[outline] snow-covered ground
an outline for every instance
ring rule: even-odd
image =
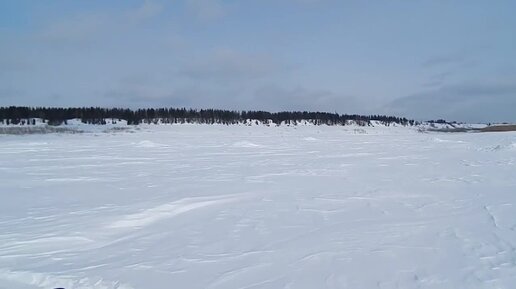
[[[71,289],[159,289],[182,288],[194,289],[273,288],[381,288],[516,288],[516,133],[418,133],[415,128],[383,127],[366,128],[313,126],[288,127],[177,125],[173,126],[143,126],[131,132],[0,136],[0,289],[62,288]]]

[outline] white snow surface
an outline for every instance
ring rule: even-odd
[[[145,126],[132,133],[16,135],[0,136],[0,289],[64,288],[69,289],[127,289],[338,288],[516,288],[516,133],[417,133],[415,129],[396,127],[355,128],[318,126],[280,127],[205,125],[176,125],[172,126]]]

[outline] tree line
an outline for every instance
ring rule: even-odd
[[[161,108],[132,109],[118,108],[86,107],[67,108],[55,107],[33,107],[12,106],[8,107],[0,107],[0,122],[6,122],[10,124],[35,124],[35,119],[41,119],[49,125],[60,125],[71,119],[78,119],[87,124],[106,124],[106,119],[125,120],[130,125],[135,125],[143,123],[167,123],[171,124],[184,123],[215,124],[230,124],[254,122],[281,124],[296,124],[302,121],[307,121],[316,125],[346,125],[350,120],[360,125],[370,125],[373,120],[389,125],[394,123],[404,125],[411,125],[418,124],[414,121],[401,117],[381,115],[373,115],[343,114],[323,112],[293,111],[276,112],[258,111],[243,111],[212,109]]]

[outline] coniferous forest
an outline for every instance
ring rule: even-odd
[[[33,107],[11,106],[9,107],[0,107],[0,122],[10,124],[35,124],[35,119],[41,119],[50,125],[60,125],[71,119],[78,119],[87,124],[106,124],[106,119],[125,120],[130,125],[135,125],[143,123],[166,123],[170,124],[187,123],[212,124],[232,124],[254,122],[281,124],[296,124],[301,121],[308,121],[316,125],[346,125],[350,120],[360,125],[370,125],[371,120],[379,121],[387,125],[394,123],[404,125],[416,125],[416,121],[400,117],[380,115],[371,115],[343,114],[323,112],[293,111],[276,112],[258,111],[243,111],[212,109],[161,108],[149,108],[137,110],[118,108],[84,107],[71,108],[49,107]]]

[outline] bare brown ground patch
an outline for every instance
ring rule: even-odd
[[[481,129],[480,131],[483,132],[501,132],[516,131],[516,125],[497,125],[493,126],[489,126]]]

